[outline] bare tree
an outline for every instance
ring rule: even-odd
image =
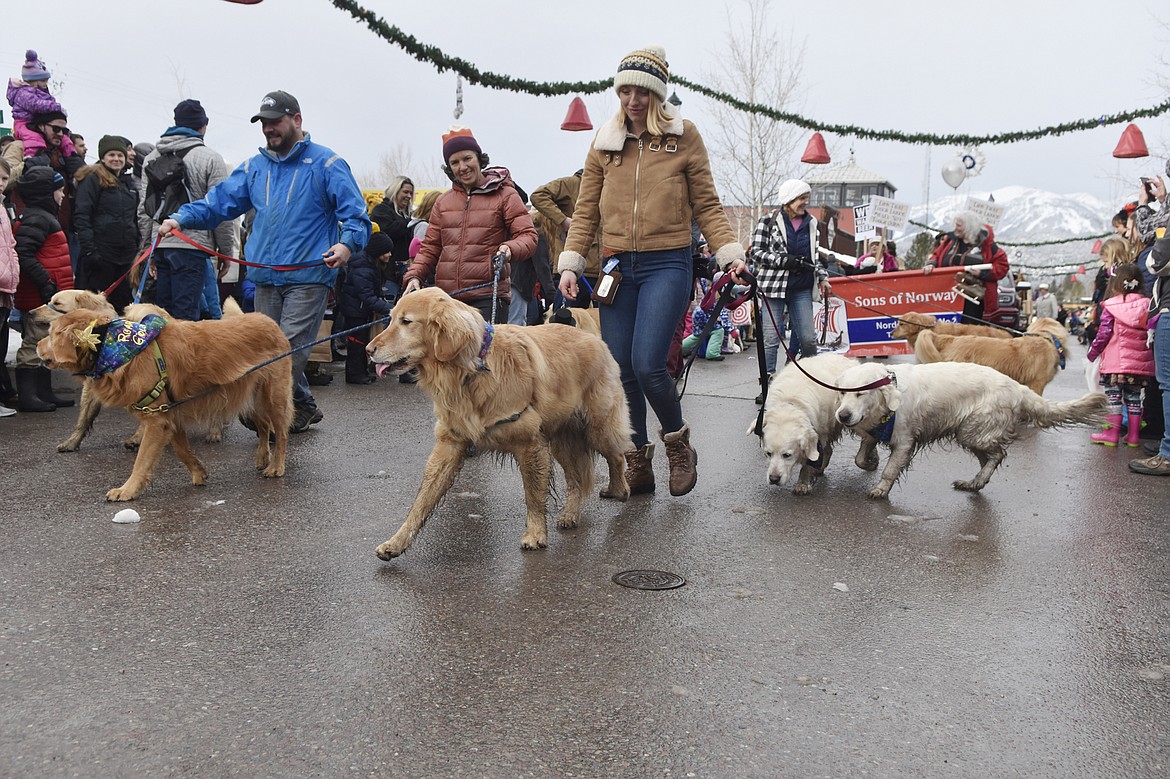
[[[421,163],[416,160],[411,150],[405,147],[402,143],[398,143],[381,155],[377,169],[373,171],[366,170],[357,173],[356,178],[362,189],[384,189],[395,176],[404,175],[414,182],[416,189],[444,188],[449,184],[441,180],[438,163]]]
[[[795,150],[802,134],[799,128],[755,114],[741,111],[721,102],[712,101],[711,112],[715,120],[714,130],[707,133],[716,180],[726,202],[749,207],[755,224],[781,182],[795,173]],[[728,7],[729,29],[720,50],[711,59],[718,67],[703,74],[705,81],[714,88],[744,100],[778,109],[791,108],[801,95],[804,44],[796,45],[790,38],[784,46],[770,24],[767,0],[742,0],[741,7],[747,12],[737,28],[732,26],[733,9]]]

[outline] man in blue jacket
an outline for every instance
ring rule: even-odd
[[[330,149],[315,143],[303,132],[299,101],[284,91],[266,94],[252,122],[260,122],[268,145],[233,171],[227,179],[212,188],[203,199],[185,204],[159,227],[161,236],[181,227],[208,229],[255,209],[255,219],[245,252],[249,260],[267,267],[251,268],[247,277],[256,284],[255,309],[277,321],[295,349],[314,341],[324,316],[328,295],[343,264],[367,243],[372,230],[366,203],[347,163]],[[304,374],[310,351],[305,347],[292,355],[295,414],[291,432],[302,432],[322,419]]]

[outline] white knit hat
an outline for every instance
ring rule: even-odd
[[[799,179],[789,179],[782,183],[777,192],[777,203],[782,206],[786,205],[803,195],[811,193],[811,188],[809,184]]]
[[[615,90],[627,85],[643,88],[655,94],[664,103],[667,98],[667,86],[669,79],[669,71],[664,48],[657,45],[649,45],[627,55],[621,60],[614,81]]]

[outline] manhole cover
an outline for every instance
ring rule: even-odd
[[[613,582],[624,587],[643,590],[668,590],[683,586],[687,583],[682,577],[669,572],[653,570],[629,570],[617,573],[612,578]]]

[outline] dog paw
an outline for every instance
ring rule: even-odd
[[[863,458],[859,455],[855,460],[855,464],[861,469],[867,471],[873,471],[877,469],[880,463],[880,457],[875,453],[867,458]]]
[[[206,437],[206,443],[218,443],[222,442],[222,430],[212,430],[214,431],[209,431]]]
[[[57,445],[57,451],[60,453],[74,452],[78,450],[80,445],[80,441],[77,441],[70,439]]]
[[[567,513],[562,513],[557,518],[556,523],[558,528],[563,529],[572,529],[577,527],[580,519],[579,515],[570,515]]]
[[[378,546],[375,551],[376,556],[383,561],[388,561],[402,554],[406,550],[397,550],[389,541]]]
[[[982,485],[978,485],[974,480],[957,480],[952,483],[953,488],[959,490],[973,492],[979,491],[982,487]]]
[[[521,550],[528,551],[547,548],[547,538],[538,537],[534,534],[525,533],[521,540]]]
[[[628,487],[624,485],[620,488],[616,488],[611,485],[599,491],[599,497],[605,499],[612,499],[621,502],[626,502],[630,495]]]
[[[139,447],[139,441],[132,438],[124,441],[122,445],[126,450],[132,451],[136,451]]]
[[[889,487],[878,486],[871,489],[868,493],[868,497],[875,499],[884,499],[888,497],[889,491]]]
[[[810,494],[812,488],[812,484],[799,482],[792,488],[792,494],[802,496]]]
[[[109,490],[106,495],[107,502],[121,502],[133,500],[137,497],[137,492],[122,487]]]
[[[263,470],[262,475],[266,478],[279,478],[284,476],[284,466],[273,464]]]

